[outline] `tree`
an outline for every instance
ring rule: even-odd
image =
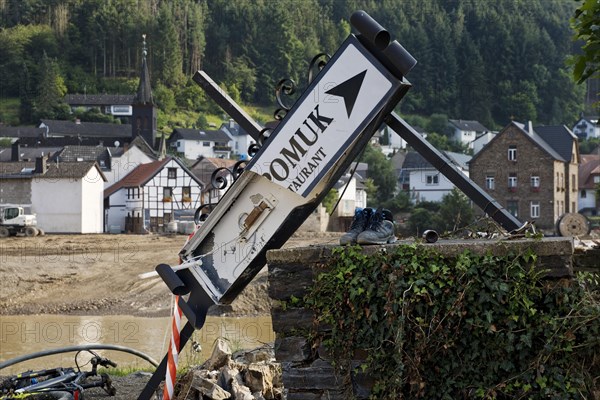
[[[433,225],[434,214],[433,212],[424,208],[418,207],[413,209],[408,221],[409,228],[412,234],[419,236],[426,230],[430,229],[434,229]]]
[[[175,27],[175,23],[170,5],[166,2],[162,2],[158,19],[158,30],[160,39],[158,44],[158,48],[156,56],[158,67],[158,76],[162,83],[168,87],[173,87],[182,83],[183,79],[182,67],[183,61],[179,38]]]
[[[397,178],[391,162],[384,154],[368,145],[365,150],[362,160],[369,165],[369,176],[377,188],[374,197],[370,197],[368,191],[367,194],[370,205],[376,207],[393,198],[396,190],[396,186]]]
[[[68,107],[64,101],[64,96],[66,93],[66,87],[62,78],[58,64],[55,59],[50,59],[44,51],[40,66],[40,75],[37,88],[37,95],[34,101],[34,111],[35,119],[49,118],[50,119],[63,119],[67,117],[69,111]]]
[[[459,189],[455,188],[449,193],[444,195],[439,209],[434,219],[434,224],[439,231],[455,231],[472,223],[474,218],[474,212],[469,200]]]
[[[571,20],[571,24],[576,33],[575,37],[580,40],[584,41],[582,48],[583,53],[573,56],[574,67],[573,74],[576,81],[580,84],[591,77],[600,76],[600,3],[596,0],[583,0],[581,4],[577,9],[574,16]]]
[[[339,197],[339,193],[337,189],[333,188],[327,193],[327,194],[324,199],[323,198],[322,204],[325,208],[328,214],[330,214],[333,212],[333,208],[337,203]]]

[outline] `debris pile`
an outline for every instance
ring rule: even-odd
[[[211,357],[200,367],[191,369],[187,374],[178,380],[175,390],[175,400],[190,400],[194,399],[211,400],[280,400],[284,399],[281,375],[281,366],[275,362],[273,347],[268,345],[249,351],[243,351],[232,354],[229,343],[220,337],[215,343]]]

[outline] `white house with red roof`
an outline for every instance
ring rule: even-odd
[[[579,212],[586,215],[590,215],[594,216],[600,213],[597,195],[600,184],[600,154],[583,154],[581,157],[581,163],[579,166],[579,196],[578,198]]]
[[[176,158],[168,157],[161,160],[139,165],[120,181],[105,189],[104,194],[105,222],[105,231],[139,233],[164,231],[169,222],[179,219],[181,215],[192,216],[194,212],[202,203],[202,191],[205,185],[197,178]]]

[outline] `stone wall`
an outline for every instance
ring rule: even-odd
[[[324,267],[334,246],[321,246],[269,251],[267,255],[269,274],[269,295],[273,301],[272,312],[273,328],[276,334],[275,349],[275,357],[282,367],[282,377],[288,400],[344,400],[351,398],[350,393],[360,399],[368,397],[372,382],[367,375],[361,374],[353,375],[350,382],[343,378],[338,367],[333,365],[326,349],[323,345],[313,346],[309,341],[309,334],[314,327],[312,310],[294,307],[294,298],[302,298],[313,284],[313,280]],[[423,244],[450,258],[467,250],[477,254],[487,254],[503,255],[511,251],[516,253],[531,248],[538,256],[538,267],[549,270],[548,276],[554,278],[573,277],[573,240],[569,238],[547,238],[542,240],[478,241],[441,241],[434,244]],[[400,242],[394,245],[364,247],[364,251],[372,253],[384,247],[390,248],[410,242]],[[354,357],[356,364],[367,355],[355,354]],[[328,327],[318,327],[321,331],[326,332]]]
[[[10,205],[31,206],[31,179],[0,179],[0,205]]]

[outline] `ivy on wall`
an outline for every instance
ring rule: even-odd
[[[314,310],[319,326],[329,328],[316,330],[312,338],[315,346],[322,341],[340,366],[348,365],[349,355],[364,354],[359,370],[366,371],[375,381],[372,391],[372,399],[452,399],[465,398],[532,399],[542,398],[565,399],[592,399],[600,394],[600,298],[575,281],[541,279],[543,272],[534,267],[537,256],[533,253],[479,256],[466,252],[454,258],[446,258],[421,245],[398,246],[395,251],[364,255],[359,246],[336,249],[331,261],[317,277],[314,287],[304,300]]]

